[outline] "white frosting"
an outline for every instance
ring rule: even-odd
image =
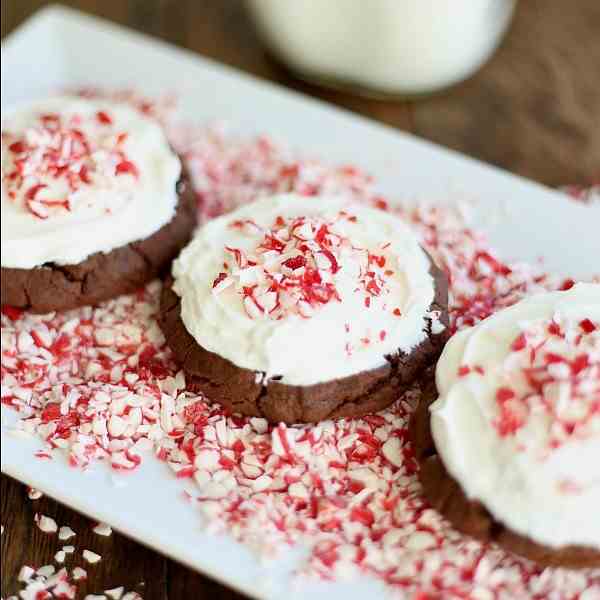
[[[408,227],[393,215],[338,199],[310,198],[292,195],[280,195],[247,205],[202,227],[174,264],[175,290],[182,300],[182,319],[188,331],[202,347],[227,359],[240,367],[266,373],[266,379],[279,375],[281,382],[292,385],[309,385],[355,374],[380,367],[386,363],[385,356],[399,350],[409,352],[426,337],[426,317],[437,323],[437,315],[428,313],[434,297],[434,282],[429,272],[429,259]],[[307,309],[308,319],[292,311],[275,312],[271,314],[253,314],[251,305],[244,305],[240,287],[255,282],[257,268],[233,269],[231,276],[213,288],[213,282],[223,270],[224,261],[231,266],[232,254],[224,250],[225,246],[241,249],[250,256],[255,255],[265,233],[259,228],[270,229],[278,216],[290,221],[299,216],[336,223],[331,228],[345,240],[338,255],[339,271],[326,273],[331,261],[321,256],[325,270],[323,275],[337,291],[339,298]],[[356,259],[358,253],[367,251],[386,258],[385,269],[394,273],[386,279],[385,290],[379,296],[370,296],[359,281],[360,265]],[[281,261],[290,255],[274,256],[269,267],[275,272],[281,272]],[[258,227],[235,228],[231,224],[251,218]],[[346,211],[352,219],[338,218],[340,211]],[[269,303],[268,294],[260,299],[261,304]],[[271,260],[270,255],[262,255],[260,260]]]
[[[446,346],[437,367],[436,379],[440,397],[431,407],[431,427],[437,450],[449,473],[457,480],[468,497],[481,501],[494,517],[512,530],[553,548],[573,544],[600,548],[600,377],[600,284],[579,284],[568,291],[536,295],[490,317],[476,326],[456,334]],[[507,390],[514,392],[515,398],[503,402]],[[535,369],[525,372],[521,368],[533,361]],[[553,334],[550,327],[560,327],[560,335]]]
[[[61,264],[76,264],[97,252],[108,252],[118,247],[150,236],[172,219],[177,202],[176,184],[181,172],[180,161],[172,151],[160,126],[127,105],[97,100],[92,101],[73,97],[55,97],[21,106],[2,115],[2,223],[1,263],[3,267],[32,268],[50,262]],[[39,115],[58,114],[64,124],[83,132],[91,149],[82,157],[65,159],[62,164],[66,164],[77,189],[70,187],[67,175],[53,176],[46,171],[32,170],[17,191],[8,176],[15,170],[15,159],[20,157],[9,149],[16,140],[22,140],[35,149],[28,164],[40,162],[44,153],[57,144],[66,155],[70,149],[60,139],[42,128]],[[125,159],[134,165],[137,175],[127,172],[116,174],[117,164]],[[33,207],[27,197],[28,191],[40,184],[47,186],[36,193]],[[98,118],[99,111],[109,116],[110,122],[101,122]],[[77,176],[83,164],[87,170],[83,181]],[[44,204],[58,200],[68,203],[68,210],[62,205]],[[31,207],[45,218],[39,218],[32,212]],[[118,143],[118,135],[127,133]]]

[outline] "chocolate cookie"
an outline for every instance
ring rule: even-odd
[[[433,368],[423,379],[427,384],[422,391],[421,400],[412,418],[410,430],[416,458],[420,465],[419,477],[426,497],[433,507],[446,517],[456,529],[485,543],[495,542],[507,550],[536,562],[542,566],[578,568],[600,567],[600,551],[593,548],[573,545],[559,548],[554,548],[537,543],[529,538],[514,532],[496,520],[479,501],[468,499],[459,484],[448,474],[440,457],[437,452],[431,432],[429,408],[438,396],[436,389]]]
[[[169,345],[185,372],[189,386],[234,412],[246,415],[263,417],[272,422],[298,423],[359,416],[379,411],[394,402],[404,392],[425,376],[428,367],[436,362],[447,338],[448,324],[447,302],[448,286],[444,273],[431,261],[430,272],[435,282],[435,297],[430,309],[440,312],[440,322],[446,326],[442,332],[433,333],[429,322],[426,338],[410,354],[398,353],[386,357],[387,364],[381,368],[318,384],[305,386],[286,385],[273,379],[265,383],[262,373],[238,367],[228,360],[201,347],[187,330],[181,318],[181,300],[171,288],[173,281],[170,277],[163,288],[159,323]]]
[[[92,305],[119,295],[133,292],[165,271],[182,248],[187,243],[196,224],[196,207],[195,196],[187,179],[183,177],[177,185],[178,199],[175,214],[169,222],[148,238],[119,247],[107,253],[97,252],[78,264],[68,265],[58,265],[51,263],[31,269],[1,268],[1,292],[2,304],[13,306],[38,313],[70,309],[80,306]]]

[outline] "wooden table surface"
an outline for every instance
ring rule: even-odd
[[[266,57],[253,29],[249,26],[242,0],[73,0],[64,4],[113,20],[262,77],[319,97],[349,109],[552,186],[600,181],[600,1],[582,0],[568,5],[562,0],[525,0],[520,3],[514,24],[501,48],[484,69],[466,82],[438,96],[414,103],[380,102],[322,90],[293,80],[287,73]],[[2,475],[1,486],[1,519],[5,529],[2,539],[2,597],[13,594],[18,590],[17,573],[23,564],[37,565],[50,564],[57,549],[57,542],[33,525],[34,512],[46,514],[77,531],[76,546],[97,551],[104,559],[96,565],[85,565],[89,575],[85,585],[79,585],[80,597],[119,585],[139,592],[146,600],[183,599],[229,600],[243,597],[115,533],[107,539],[91,533],[91,521],[47,498],[30,501],[23,486]],[[46,2],[39,0],[2,0],[2,38]]]

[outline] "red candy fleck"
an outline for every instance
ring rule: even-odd
[[[585,354],[576,357],[571,363],[571,370],[573,375],[577,375],[590,366],[589,357]]]
[[[322,246],[321,251],[327,258],[330,262],[332,275],[338,272],[339,270],[339,266],[335,257],[331,251],[327,248],[323,247]]]
[[[193,477],[196,470],[193,466],[188,466],[182,468],[176,472],[176,477],[179,479],[183,479]]]
[[[373,199],[373,203],[375,207],[381,210],[387,210],[389,209],[389,205],[387,201],[383,198],[379,197],[377,197]]]
[[[560,291],[567,291],[571,289],[575,284],[575,281],[572,279],[565,279],[559,288]]]
[[[135,177],[139,177],[139,172],[135,164],[128,160],[124,160],[119,163],[115,166],[115,171],[117,175],[126,174],[130,174]]]
[[[55,403],[46,405],[40,416],[43,423],[47,423],[50,421],[59,419],[61,416],[60,408],[60,404]]]
[[[595,331],[596,331],[597,327],[590,319],[586,318],[579,323],[580,328],[587,334],[591,333]]]
[[[508,388],[501,388],[497,390],[496,396],[496,400],[501,403],[505,402],[514,398],[515,397],[515,393],[512,389]]]
[[[98,111],[96,114],[97,119],[101,124],[105,125],[109,125],[113,123],[112,119],[108,113],[104,111]]]
[[[53,355],[58,356],[64,353],[69,347],[71,342],[69,336],[65,334],[61,334],[56,337],[50,348],[50,351]]]
[[[2,314],[6,316],[13,321],[20,319],[23,313],[21,309],[7,305],[2,305],[1,310]]]
[[[227,274],[223,272],[220,272],[213,282],[212,287],[214,288],[218,286],[221,282],[227,278]]]
[[[381,289],[378,285],[376,281],[372,280],[371,280],[367,283],[366,288],[366,290],[370,293],[375,296],[379,295],[381,293]]]
[[[512,271],[509,267],[503,264],[487,252],[482,251],[475,254],[475,261],[479,260],[487,264],[493,271],[495,273],[502,275],[509,275]]]
[[[36,184],[27,190],[25,194],[26,199],[30,200],[34,200],[38,192],[47,187],[47,185],[45,184]]]
[[[360,507],[355,507],[350,514],[350,522],[358,522],[368,527],[370,527],[374,523],[375,519],[374,515],[368,508]]]
[[[384,256],[370,255],[370,260],[371,260],[381,268],[385,267],[386,262],[386,258]]]
[[[282,265],[292,270],[295,270],[306,266],[306,257],[301,255],[296,256],[283,261]]]
[[[26,148],[25,142],[21,141],[16,141],[18,142],[14,142],[8,146],[8,149],[13,153],[19,154],[25,152]]]
[[[548,325],[547,331],[552,335],[560,336],[562,333],[561,329],[559,325],[553,321]]]
[[[516,352],[522,350],[526,347],[527,343],[526,338],[524,333],[521,333],[513,342],[511,346],[511,349]]]

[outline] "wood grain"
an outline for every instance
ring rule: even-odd
[[[73,0],[62,3],[103,17],[195,51],[255,75],[307,93],[392,126],[413,133],[549,185],[600,181],[600,3],[596,0],[578,0],[576,7],[561,0],[527,0],[520,3],[514,25],[496,55],[479,73],[466,82],[438,96],[412,103],[368,100],[298,82],[267,56],[247,19],[242,0]],[[78,531],[73,541],[79,554],[67,561],[67,565],[81,564],[88,571],[89,579],[80,589],[80,597],[122,584],[139,592],[146,600],[187,599],[235,600],[243,597],[117,534],[104,539],[91,532],[91,521],[47,498],[30,502],[22,485],[2,475],[1,482],[1,520],[6,529],[2,537],[2,597],[17,592],[17,572],[24,563],[39,566],[50,563],[61,544],[56,537],[42,533],[33,523],[34,512],[46,514]],[[2,0],[2,38],[47,1],[40,0]],[[97,565],[83,564],[80,552],[86,547],[104,556]]]
[[[580,2],[572,9],[567,9],[563,1],[522,1],[508,38],[487,66],[473,78],[444,95],[414,106],[414,130],[422,136],[549,185],[556,186],[570,182],[589,182],[600,180],[600,2]]]

